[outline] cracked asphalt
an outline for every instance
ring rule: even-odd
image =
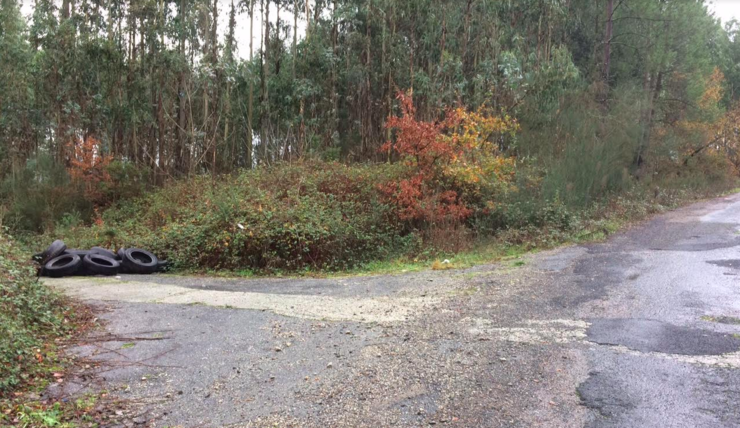
[[[433,425],[475,427],[740,427],[740,194],[672,211],[598,244],[571,247],[525,257],[523,266],[507,262],[464,270],[338,279],[224,279],[170,276],[66,279],[47,281],[68,294],[103,307],[106,327],[69,352],[96,364],[46,394],[102,389],[138,404],[139,416],[117,422],[120,426],[193,427],[413,427]]]

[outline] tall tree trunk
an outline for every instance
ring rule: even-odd
[[[217,31],[218,25],[218,0],[213,0],[212,11],[213,14],[211,31],[210,42],[212,61],[214,64],[218,62],[218,35]]]
[[[137,21],[136,16],[130,15],[131,26],[130,29],[130,39],[129,41],[131,53],[129,70],[128,75],[128,89],[130,94],[129,98],[134,99],[134,82],[136,78],[135,74],[137,58],[138,46],[136,41],[137,25]],[[142,163],[142,153],[139,149],[137,130],[137,116],[134,110],[133,117],[133,121],[131,124],[131,137],[129,143],[130,147],[129,152],[134,159],[136,163]],[[133,9],[133,0],[130,0],[128,8]]]
[[[442,32],[440,40],[440,64],[439,62],[440,71],[443,71],[444,63],[444,56],[446,44],[447,28],[447,7],[443,11],[443,15]]]
[[[179,71],[178,76],[177,88],[178,93],[177,114],[177,126],[176,145],[174,151],[175,162],[175,167],[178,173],[184,173],[184,152],[187,142],[187,135],[186,130],[187,125],[185,89],[185,71]]]
[[[221,169],[228,172],[233,170],[235,159],[237,159],[236,146],[234,139],[230,137],[231,106],[231,84],[229,81],[226,85],[226,89],[223,102],[225,110],[224,112],[225,122],[223,135],[225,152],[227,152],[227,157],[223,158]]]
[[[253,163],[252,159],[253,145],[253,109],[254,87],[254,79],[250,77],[249,86],[247,117],[247,126],[246,147],[245,162],[248,168],[252,169]],[[250,33],[249,50],[249,61],[251,65],[253,62],[253,55],[254,51],[253,46],[254,30],[254,5],[257,0],[249,0]]]
[[[659,71],[656,77],[651,76],[649,72],[646,75],[644,84],[648,98],[648,105],[646,111],[644,122],[643,135],[640,143],[638,147],[638,151],[635,157],[635,166],[639,168],[643,166],[646,154],[650,147],[650,142],[653,122],[655,114],[655,105],[662,90],[663,71]]]
[[[338,105],[337,82],[337,66],[336,64],[338,56],[338,24],[336,10],[337,12],[337,0],[333,0],[332,7],[332,30],[331,34],[332,52],[331,75],[331,103],[332,107],[331,114],[331,123],[329,129],[330,133],[327,146],[333,145],[334,139],[337,132],[338,118]]]
[[[298,9],[298,0],[294,0],[293,21],[293,46],[292,77],[294,82],[296,79],[296,68],[297,46],[298,41],[297,36],[297,31]]]
[[[303,156],[305,152],[305,140],[306,136],[305,115],[305,98],[301,97],[299,104],[299,112],[300,122],[298,134],[298,146],[297,150],[298,156]],[[306,33],[306,46],[309,50],[311,28],[311,22],[309,0],[305,0]],[[304,77],[302,71],[302,78]]]
[[[472,11],[472,7],[475,0],[467,0],[464,22],[462,44],[462,53],[461,57],[462,61],[464,75],[467,76],[467,73],[469,62],[467,58],[468,56],[470,33],[470,26]]]
[[[113,38],[113,15],[111,7],[111,0],[107,0],[106,3],[107,18],[106,25],[106,33],[108,42],[112,42]]]
[[[539,68],[541,64],[541,58],[544,54],[542,51],[543,40],[542,31],[541,32],[543,14],[541,13],[538,20],[537,39],[536,57],[537,59],[537,67]]]
[[[156,156],[156,162],[159,168],[159,175],[157,178],[157,183],[161,183],[166,167],[164,154],[165,138],[166,134],[165,129],[164,110],[162,89],[164,86],[164,80],[162,74],[160,74],[159,88],[157,91],[157,113],[156,117],[158,128],[158,140]]]
[[[210,41],[211,52],[210,52],[212,64],[216,72],[216,76],[214,88],[214,112],[211,127],[211,142],[210,146],[212,151],[211,156],[211,169],[212,177],[216,177],[218,172],[217,167],[219,134],[217,125],[220,121],[220,116],[221,112],[220,105],[220,95],[222,75],[221,70],[218,66],[219,59],[218,54],[218,40],[217,36],[218,20],[218,0],[213,0],[212,11],[213,14]]]
[[[165,81],[164,70],[161,64],[157,63],[158,81],[158,87],[156,88],[157,100],[156,118],[158,139],[157,144],[157,148],[155,157],[158,168],[158,173],[156,177],[156,181],[159,185],[163,180],[167,168],[165,157],[166,131],[166,127],[164,115],[164,95]],[[164,0],[158,0],[159,24],[156,30],[160,32],[160,45],[157,49],[164,49]]]
[[[394,94],[393,79],[393,67],[390,60],[386,56],[387,76],[386,108],[387,118],[389,121],[393,114],[393,98]],[[392,43],[395,38],[396,32],[396,24],[395,9],[392,5],[390,14],[391,16],[391,29],[390,42],[388,48],[392,53]],[[391,129],[386,126],[386,141],[391,141]],[[387,160],[390,162],[391,158],[391,151],[389,151]],[[386,55],[390,57],[390,54]],[[385,34],[384,39],[385,41]]]
[[[359,110],[362,117],[361,143],[360,154],[364,157],[369,149],[371,137],[372,137],[371,129],[372,123],[372,97],[371,78],[372,68],[371,31],[372,1],[368,6],[366,27],[365,44],[365,86],[363,92],[364,99],[363,101],[364,107]]]
[[[265,28],[263,46],[263,59],[262,82],[262,100],[261,119],[260,123],[261,127],[261,133],[260,142],[262,146],[262,158],[261,160],[263,164],[268,164],[268,143],[269,122],[270,118],[269,111],[269,96],[268,87],[269,71],[270,49],[270,31],[269,12],[271,0],[265,0],[264,17],[263,24]]]
[[[603,77],[606,85],[609,86],[610,75],[611,53],[611,45],[613,34],[613,15],[614,11],[613,4],[613,0],[607,0],[607,16],[605,38]]]
[[[174,151],[174,163],[176,171],[183,174],[190,175],[186,169],[185,161],[186,157],[186,148],[188,144],[187,121],[187,114],[186,95],[187,91],[186,84],[186,71],[183,69],[178,72],[177,85],[177,124],[176,141]],[[185,41],[185,35],[184,30],[180,30],[178,52],[183,60],[186,60]],[[186,7],[188,0],[179,0],[179,5],[178,15],[183,23],[186,15]]]
[[[308,42],[310,39],[311,29],[310,8],[309,4],[309,0],[305,0],[305,5],[306,27],[306,41]]]

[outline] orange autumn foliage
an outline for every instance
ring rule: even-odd
[[[491,196],[509,189],[514,179],[515,169],[515,158],[502,156],[497,142],[506,137],[513,137],[519,128],[517,121],[507,115],[499,116],[494,115],[483,106],[476,111],[471,112],[459,107],[455,112],[458,119],[458,124],[452,131],[449,137],[453,143],[457,145],[458,150],[452,161],[446,166],[444,171],[445,175],[463,189],[468,199],[489,199],[481,201],[489,208],[494,207],[494,200],[489,200]]]
[[[408,177],[396,182],[380,185],[380,191],[399,209],[399,218],[404,221],[437,224],[463,221],[473,213],[474,208],[463,199],[470,200],[471,193],[478,199],[484,193],[483,188],[495,183],[509,182],[513,179],[514,161],[500,155],[497,144],[491,140],[494,136],[509,133],[513,134],[517,128],[517,122],[507,116],[499,117],[488,114],[483,108],[476,112],[469,112],[462,108],[448,111],[442,120],[434,122],[417,121],[412,96],[402,93],[397,96],[401,109],[401,116],[389,118],[387,127],[396,131],[395,141],[389,141],[380,149],[387,153],[396,152],[408,169]]]
[[[715,67],[712,74],[706,79],[704,91],[698,102],[700,108],[705,110],[715,108],[715,106],[719,104],[724,95],[724,91],[725,77],[721,70],[717,67]]]
[[[386,127],[397,130],[395,143],[388,141],[380,150],[389,153],[393,151],[399,154],[403,162],[409,167],[410,177],[380,186],[380,190],[392,202],[396,204],[399,211],[399,218],[404,221],[421,221],[431,223],[446,220],[464,220],[472,211],[459,201],[457,193],[453,190],[441,190],[435,181],[438,177],[437,170],[441,164],[449,162],[455,155],[454,146],[442,138],[444,132],[458,122],[455,113],[448,114],[442,122],[424,122],[416,119],[416,110],[411,96],[399,92],[398,97],[402,112],[401,116],[390,118]]]
[[[93,203],[97,205],[101,203],[103,197],[102,186],[110,182],[111,178],[108,172],[108,167],[113,158],[103,152],[100,141],[93,137],[89,136],[83,140],[76,140],[71,143],[71,156],[69,162],[68,172],[73,182],[83,185],[85,194]]]
[[[715,125],[713,138],[708,146],[708,151],[720,154],[725,158],[729,160],[734,167],[736,173],[740,172],[740,103],[736,103]]]
[[[416,119],[416,110],[411,96],[400,92],[397,96],[401,108],[402,116],[389,118],[386,128],[398,130],[395,143],[389,141],[381,147],[381,151],[387,152],[396,151],[408,165],[416,167],[422,173],[429,173],[438,161],[445,162],[453,158],[456,153],[455,146],[442,138],[444,132],[456,126],[459,122],[456,111],[451,111],[446,114],[445,119],[440,122],[424,122]]]
[[[697,103],[698,111],[702,113],[691,119],[685,118],[678,122],[676,127],[678,131],[685,135],[691,135],[695,138],[689,139],[690,143],[684,145],[681,149],[684,164],[701,154],[713,155],[718,159],[729,161],[737,173],[740,169],[740,104],[736,104],[726,111],[722,111],[721,102],[724,96],[725,75],[716,67],[712,74],[706,78],[703,84],[704,90]]]

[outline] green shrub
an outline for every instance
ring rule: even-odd
[[[14,231],[25,233],[37,233],[53,230],[58,222],[68,226],[70,221],[81,223],[88,223],[93,219],[96,208],[85,193],[83,186],[72,181],[65,167],[46,154],[28,160],[24,168],[12,175],[8,175],[0,184],[0,220]],[[105,206],[116,201],[130,199],[140,195],[148,187],[150,180],[147,170],[136,166],[129,162],[115,161],[108,164],[107,171],[111,180],[99,183],[101,196]]]
[[[563,231],[568,231],[574,228],[577,221],[577,215],[563,203],[557,196],[553,201],[543,201],[537,198],[514,200],[501,204],[495,209],[487,213],[481,213],[474,218],[472,225],[481,235],[492,235],[502,230],[523,229],[531,228],[548,229]]]
[[[46,348],[44,343],[49,339],[64,333],[70,324],[65,323],[65,314],[66,306],[61,298],[37,280],[34,266],[27,261],[31,256],[20,251],[18,246],[0,227],[0,398],[29,378],[35,367],[45,358]]]
[[[5,205],[4,223],[15,231],[32,232],[42,232],[53,228],[55,223],[65,215],[71,213],[76,213],[84,218],[88,218],[92,215],[93,209],[92,205],[86,200],[82,191],[71,183],[65,168],[47,155],[41,155],[28,161],[25,167],[14,175],[9,175],[0,185],[0,205]]]
[[[54,239],[63,239],[69,247],[86,248],[97,246],[146,248],[183,270],[206,270],[215,269],[270,273],[286,271],[327,270],[347,270],[395,258],[424,259],[441,252],[445,254],[465,251],[476,244],[476,239],[493,237],[515,245],[546,247],[589,233],[587,229],[610,230],[595,223],[600,220],[641,218],[664,209],[712,187],[692,173],[684,179],[678,176],[640,181],[627,177],[615,187],[583,186],[578,191],[592,192],[585,200],[563,194],[569,189],[551,176],[552,172],[534,162],[520,160],[514,187],[493,204],[471,201],[472,214],[466,221],[414,227],[399,219],[398,206],[384,202],[382,187],[403,177],[404,166],[400,164],[346,165],[332,162],[308,161],[244,171],[236,175],[217,177],[203,176],[170,182],[163,187],[134,199],[122,199],[103,212],[100,221],[88,226],[73,212],[58,220],[54,231],[35,238],[37,248],[42,248]],[[559,168],[565,175],[578,176],[577,167],[569,164]],[[597,175],[585,170],[583,183],[594,183]],[[720,180],[718,175],[715,189],[728,187],[733,180]],[[707,160],[700,165],[714,165]]]
[[[615,192],[623,191],[631,186],[633,178],[630,174],[637,143],[641,136],[639,108],[635,108],[635,98],[626,88],[612,101],[610,115],[598,114],[602,107],[590,93],[573,95],[563,106],[557,118],[557,132],[551,140],[552,147],[542,154],[542,165],[546,171],[542,184],[542,194],[545,199],[552,200],[557,196],[568,206],[584,207]]]
[[[103,192],[106,200],[110,203],[115,201],[131,199],[140,196],[151,185],[151,177],[148,169],[137,165],[129,161],[114,160],[107,166],[106,170],[110,177],[110,182],[101,183]]]
[[[132,246],[147,248],[181,268],[248,270],[348,269],[396,254],[402,254],[415,239],[413,235],[405,232],[392,207],[383,203],[377,190],[378,182],[395,179],[397,166],[347,166],[337,163],[308,162],[282,165],[248,171],[234,177],[224,177],[214,181],[209,176],[176,182],[137,200],[120,202],[102,215],[103,224],[91,227],[59,227],[53,236],[63,239],[71,246],[88,247],[93,245]]]

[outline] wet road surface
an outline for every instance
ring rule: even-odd
[[[465,270],[354,278],[242,280],[166,276],[52,280],[48,282],[69,294],[104,307],[105,328],[71,352],[102,364],[55,388],[70,392],[100,387],[138,404],[142,414],[134,420],[121,420],[121,425],[204,427],[376,427],[395,426],[530,427],[740,427],[740,195],[690,206],[658,217],[600,244],[572,247],[526,257],[524,264],[508,262]]]

